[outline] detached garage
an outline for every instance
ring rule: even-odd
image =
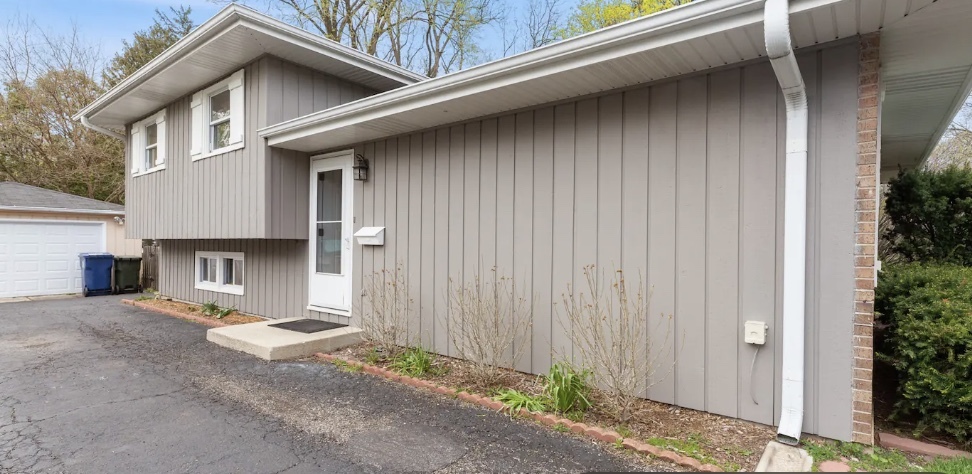
[[[78,254],[88,252],[108,252],[118,255],[141,255],[140,241],[124,237],[124,206],[12,182],[0,182],[0,298],[81,293],[81,272]]]

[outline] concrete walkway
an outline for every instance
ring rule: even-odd
[[[119,296],[3,304],[0,314],[0,472],[241,472],[264,473],[410,471],[467,472],[558,472],[644,470],[651,466],[635,465],[591,443],[511,420],[506,416],[463,405],[364,375],[344,373],[332,366],[308,362],[265,362],[244,354],[220,348],[205,341],[205,327],[119,304]]]

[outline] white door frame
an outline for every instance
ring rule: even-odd
[[[325,154],[312,156],[310,160],[309,193],[309,214],[307,215],[309,228],[308,255],[308,310],[347,316],[351,316],[352,307],[353,259],[353,206],[354,184],[352,169],[354,153],[353,149],[349,149]],[[344,169],[342,187],[342,229],[343,245],[341,259],[341,267],[346,304],[342,305],[322,303],[313,299],[315,281],[319,283],[324,275],[316,273],[317,229],[316,221],[317,205],[317,172],[335,169]]]

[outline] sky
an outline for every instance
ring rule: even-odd
[[[192,7],[192,19],[197,26],[209,19],[225,5],[227,0],[0,0],[0,33],[10,20],[18,17],[28,17],[46,31],[66,31],[76,24],[82,39],[90,45],[98,47],[103,58],[107,60],[122,48],[122,41],[131,39],[135,31],[146,29],[152,24],[156,8],[164,10],[182,5]],[[502,39],[495,31],[484,31],[480,40],[486,50],[501,50]],[[506,6],[513,15],[518,15],[522,4],[521,0],[511,0]],[[560,0],[560,9],[563,13],[576,4],[578,0]]]
[[[196,24],[200,24],[212,16],[221,8],[221,4],[216,4],[206,0],[0,0],[0,30],[11,19],[26,16],[33,20],[42,28],[49,31],[66,31],[76,24],[81,37],[89,44],[100,47],[103,56],[109,58],[122,47],[122,40],[130,40],[135,31],[146,29],[152,24],[155,8],[167,10],[169,6],[191,5],[193,19]]]

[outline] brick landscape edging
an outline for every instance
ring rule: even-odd
[[[724,472],[720,467],[710,464],[702,464],[698,460],[636,440],[623,437],[615,431],[572,421],[549,413],[534,413],[521,408],[516,414],[520,417],[533,420],[547,426],[562,425],[573,433],[586,436],[596,440],[608,443],[620,443],[623,448],[642,454],[648,455],[692,469],[705,472]],[[461,400],[499,412],[510,413],[510,409],[500,402],[483,396],[436,384],[432,382],[396,373],[387,369],[330,354],[316,353],[315,356],[332,363],[337,361],[354,366],[360,367],[363,372],[421,389],[428,390],[439,394],[453,396]]]
[[[134,307],[147,310],[186,320],[213,327],[224,327],[229,325],[226,323],[185,313],[157,307],[129,299],[124,299],[120,302]]]

